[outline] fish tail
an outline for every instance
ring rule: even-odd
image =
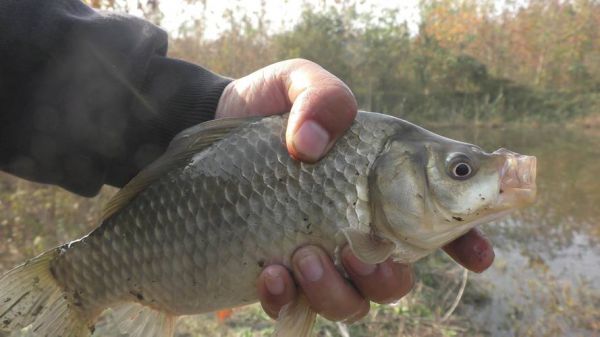
[[[4,330],[13,331],[30,326],[34,336],[45,337],[83,337],[91,335],[88,327],[88,321],[80,310],[68,300],[66,294],[53,276],[50,269],[52,261],[58,256],[59,251],[54,249],[40,255],[13,269],[4,275],[0,277],[0,331]]]

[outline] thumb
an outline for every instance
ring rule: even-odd
[[[339,79],[315,63],[304,60],[292,60],[289,65],[290,70],[287,82],[287,88],[288,96],[292,105],[286,133],[286,142],[289,153],[297,159],[308,162],[315,162],[325,155],[334,143],[351,125],[357,113],[357,103],[350,89]]]

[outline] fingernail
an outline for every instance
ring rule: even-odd
[[[344,252],[345,259],[347,263],[349,268],[356,274],[360,276],[367,276],[373,273],[377,269],[377,265],[369,264],[364,263],[355,256],[349,251]],[[350,248],[345,248],[348,249]]]
[[[284,293],[285,287],[284,282],[279,272],[275,269],[271,268],[267,268],[265,271],[265,284],[268,291],[273,295],[280,295]]]
[[[297,268],[305,279],[308,281],[314,282],[319,281],[322,277],[324,272],[322,264],[320,258],[317,253],[312,250],[314,249],[306,247],[308,248],[303,248],[296,253],[295,263]]]
[[[323,155],[330,140],[329,133],[321,126],[313,120],[307,120],[302,124],[293,137],[293,145],[297,152],[305,158],[310,160],[317,161]]]

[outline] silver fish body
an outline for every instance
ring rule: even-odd
[[[327,157],[314,166],[291,159],[282,142],[287,120],[280,116],[270,117],[244,127],[193,157],[187,165],[172,170],[148,187],[125,207],[88,236],[70,245],[56,260],[52,267],[54,274],[76,303],[98,310],[120,301],[136,301],[180,315],[206,312],[257,301],[255,284],[257,276],[266,264],[278,262],[288,264],[291,255],[297,247],[307,243],[318,244],[332,254],[341,242],[340,229],[348,226],[359,229],[368,229],[371,220],[368,190],[369,171],[389,136],[402,126],[390,122],[390,118],[378,115],[360,115],[350,130],[340,139]]]
[[[83,238],[48,252],[0,277],[0,329],[14,330],[32,324],[38,336],[84,337],[89,335],[99,315],[107,308],[115,308],[121,330],[133,337],[172,336],[175,317],[212,311],[257,302],[256,280],[264,266],[275,262],[289,266],[291,255],[300,246],[310,244],[321,245],[333,258],[339,248],[348,243],[359,259],[375,264],[391,257],[399,261],[413,262],[461,235],[477,224],[489,221],[511,210],[531,203],[535,196],[535,157],[522,156],[503,149],[490,154],[475,146],[444,138],[403,120],[375,113],[360,112],[352,126],[337,142],[323,159],[314,164],[302,163],[290,157],[285,146],[286,115],[252,119],[235,119],[212,121],[187,130],[174,139],[166,153],[131,181],[110,203],[102,225]],[[301,297],[280,316],[278,336],[308,336],[315,315]]]

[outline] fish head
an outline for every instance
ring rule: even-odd
[[[375,164],[370,183],[375,228],[387,238],[395,242],[412,246],[423,252],[429,252],[442,246],[467,232],[476,225],[494,220],[516,209],[524,207],[533,203],[536,195],[536,158],[501,149],[491,153],[487,153],[477,146],[448,139],[428,132],[425,137],[417,137],[413,139],[391,139]]]

